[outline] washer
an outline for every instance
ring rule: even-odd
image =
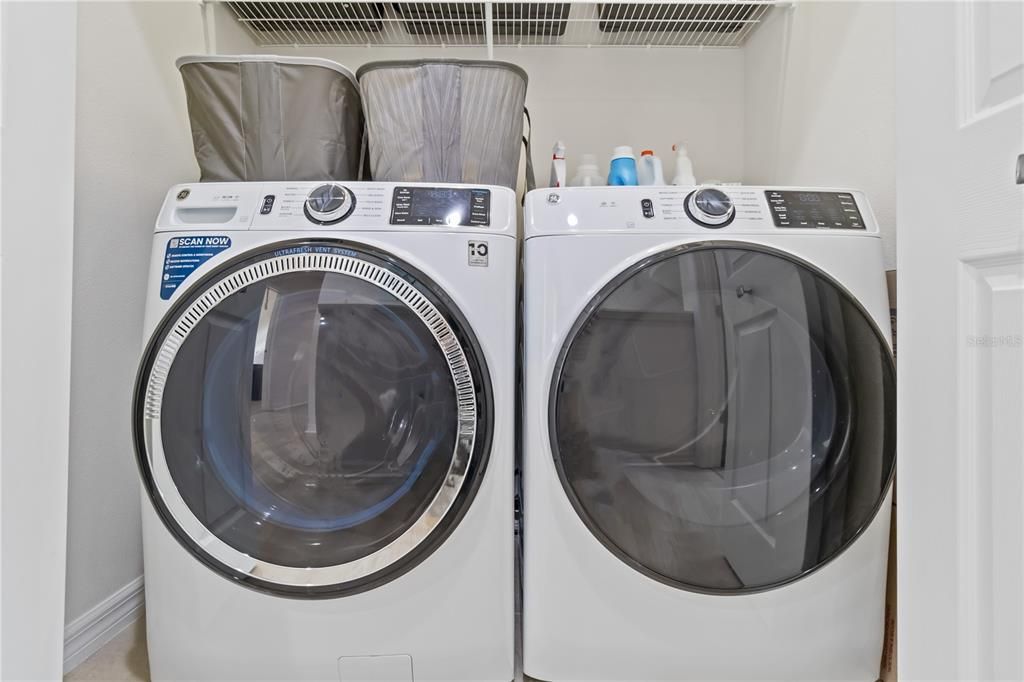
[[[145,322],[147,339],[134,397],[134,435],[142,480],[147,618],[151,672],[155,680],[206,679],[462,680],[507,682],[513,678],[513,522],[515,301],[517,257],[516,198],[509,188],[456,185],[281,182],[181,185],[170,189],[156,224]]]
[[[639,187],[544,190],[529,194],[525,208],[524,672],[540,680],[876,680],[881,656],[891,482],[895,459],[895,383],[880,236],[867,199],[858,191],[765,187]]]

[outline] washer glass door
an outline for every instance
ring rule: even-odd
[[[834,558],[870,523],[885,497],[895,461],[895,370],[888,344],[861,306],[833,280],[806,263],[770,249],[734,243],[680,248],[654,256],[617,277],[597,295],[573,327],[556,365],[550,404],[550,433],[555,462],[566,491],[585,524],[611,551],[638,570],[667,584],[696,591],[733,593],[762,590],[795,580]]]
[[[396,576],[424,558],[455,525],[474,493],[488,445],[489,386],[476,343],[458,311],[423,277],[409,267],[365,249],[324,243],[259,253],[212,275],[185,297],[167,317],[147,353],[137,393],[137,442],[144,481],[165,523],[198,558],[231,577],[274,592],[303,596],[334,596],[367,588]]]

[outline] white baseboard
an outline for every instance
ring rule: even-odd
[[[65,675],[83,662],[132,624],[142,615],[144,603],[144,578],[141,575],[115,592],[84,614],[65,626],[64,635],[64,661],[63,668]]]

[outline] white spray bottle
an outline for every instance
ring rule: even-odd
[[[566,151],[566,147],[565,143],[561,141],[557,141],[553,147],[552,154],[551,172],[549,186],[552,187],[565,187],[567,183],[567,175],[565,155]]]

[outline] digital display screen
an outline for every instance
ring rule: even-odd
[[[782,228],[847,229],[865,229],[863,220],[852,194],[839,192],[824,192],[776,191],[770,190],[765,192],[775,226]]]
[[[490,190],[471,188],[410,187],[396,187],[393,196],[390,224],[466,226],[484,226],[489,224]]]

